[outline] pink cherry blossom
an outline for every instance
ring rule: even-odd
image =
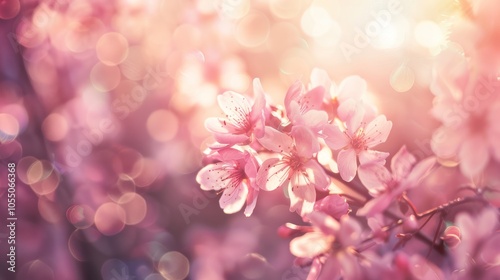
[[[392,127],[392,122],[387,120],[384,115],[380,115],[368,123],[363,122],[365,115],[363,107],[357,105],[355,100],[350,99],[339,106],[339,116],[344,122],[340,124],[333,124],[325,125],[323,132],[325,142],[332,150],[340,150],[337,159],[340,174],[343,179],[348,182],[352,181],[356,174],[358,167],[357,158],[362,165],[372,161],[377,161],[384,162],[386,157],[390,154],[376,151],[371,149],[381,143],[385,142]]]
[[[264,93],[259,79],[254,79],[253,84],[255,99],[254,103],[251,107],[246,97],[236,92],[228,91],[218,96],[218,102],[226,117],[224,118],[208,118],[205,123],[206,128],[212,133],[217,141],[223,144],[227,144],[231,145],[238,144],[249,144],[255,138],[259,138],[263,136],[264,132],[265,114],[264,116],[265,98]]]
[[[383,211],[398,197],[404,192],[417,186],[421,181],[432,169],[436,165],[436,160],[433,156],[418,162],[412,154],[408,152],[406,146],[403,146],[393,157],[391,161],[391,172],[386,167],[379,163],[373,162],[366,164],[360,166],[358,175],[361,181],[375,198],[366,203],[356,214],[363,215],[373,216]]]
[[[295,82],[288,90],[284,100],[287,116],[292,125],[302,125],[311,129],[312,131],[317,132],[328,122],[328,114],[322,110],[325,89],[321,86],[316,87],[309,90],[305,91],[303,84],[300,82]]]
[[[255,180],[257,174],[257,170],[259,166],[257,159],[248,151],[241,151],[231,148],[226,148],[217,152],[220,156],[221,162],[209,164],[200,170],[197,175],[196,180],[200,185],[202,190],[208,191],[213,190],[218,192],[222,190],[222,195],[219,202],[221,207],[227,215],[238,212],[246,202],[246,207],[244,212],[246,216],[250,216],[255,208],[259,190]]]
[[[322,190],[326,190],[329,184],[329,178],[323,169],[312,156],[319,151],[319,143],[313,133],[307,128],[303,126],[295,126],[290,136],[270,127],[266,127],[265,132],[265,136],[258,141],[265,147],[270,150],[281,154],[281,158],[271,158],[264,161],[257,174],[257,180],[259,187],[267,191],[271,191],[279,187],[287,187],[290,198],[290,211],[297,211],[302,216],[312,211],[316,198],[316,194],[315,189]]]
[[[300,258],[313,259],[313,265],[307,280],[325,279],[336,279],[341,275],[347,279],[361,279],[359,264],[357,259],[353,254],[353,247],[357,245],[361,242],[361,226],[353,219],[346,215],[338,221],[332,217],[324,213],[315,211],[307,215],[313,226],[313,231],[308,232],[301,236],[294,239],[290,242],[290,250],[293,255]]]

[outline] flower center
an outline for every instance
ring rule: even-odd
[[[367,149],[365,136],[362,128],[361,127],[353,137],[351,137],[351,143],[352,148],[356,150],[356,152],[359,152]]]
[[[291,154],[293,155],[288,156],[287,160],[288,160],[289,165],[292,170],[299,170],[302,166],[303,163],[301,158],[297,155],[295,154]]]

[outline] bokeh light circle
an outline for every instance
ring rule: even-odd
[[[147,123],[147,128],[148,132],[153,139],[160,142],[164,142],[168,141],[172,139],[176,136],[178,130],[179,122],[178,118],[175,114],[168,110],[157,110],[152,113],[148,118]]]
[[[288,19],[292,18],[296,16],[300,13],[303,3],[303,1],[299,0],[273,0],[269,1],[269,8],[270,10],[273,14],[274,15],[279,18]]]
[[[117,234],[123,230],[125,223],[126,216],[125,212],[121,206],[117,204],[112,202],[108,202],[101,205],[97,210],[95,214],[94,222],[96,227],[101,233],[105,235],[110,236]]]
[[[121,80],[121,76],[120,69],[116,66],[111,66],[98,62],[92,69],[90,75],[90,79],[92,84],[94,88],[102,92],[106,92],[111,90],[117,87]]]
[[[186,278],[189,273],[189,261],[184,255],[180,253],[175,251],[171,251],[163,255],[160,260],[158,266],[158,270],[165,279],[170,280],[181,280]]]
[[[53,113],[46,117],[42,124],[42,131],[46,139],[52,141],[61,141],[67,136],[69,129],[68,119],[61,114],[57,113]]]
[[[414,72],[411,68],[404,64],[402,64],[402,65],[393,71],[390,77],[390,84],[392,88],[396,91],[401,93],[409,91],[413,86],[415,82],[415,76]]]
[[[69,208],[68,209],[66,213],[67,218],[69,222],[73,224],[76,228],[83,229],[90,227],[93,224],[94,220],[94,216],[95,212],[87,205],[83,205],[79,204],[81,205],[74,205]]]
[[[128,42],[126,38],[122,34],[115,32],[111,32],[105,34],[100,37],[97,43],[96,47],[96,51],[98,59],[104,64],[111,66],[117,65],[124,61],[127,56],[128,52]]]
[[[136,193],[125,193],[118,201],[119,205],[124,209],[126,217],[125,218],[125,224],[130,225],[134,225],[139,223],[145,218],[147,210],[147,204],[145,199],[140,195]]]
[[[18,0],[0,0],[0,19],[6,20],[16,17],[20,10],[20,1]]]
[[[236,39],[242,46],[250,48],[257,47],[261,45],[265,42],[269,35],[270,29],[270,24],[269,20],[265,15],[258,13],[253,13],[244,17],[238,24],[236,28]]]
[[[0,113],[0,143],[4,144],[7,143],[11,142],[18,136],[20,129],[20,125],[18,121],[13,115],[4,113]]]
[[[422,21],[417,24],[414,31],[415,38],[417,42],[422,46],[431,49],[438,47],[445,42],[445,35],[443,31],[440,26],[436,23],[432,21]]]

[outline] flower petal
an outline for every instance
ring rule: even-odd
[[[245,134],[241,134],[227,119],[213,118],[208,118],[205,122],[205,126],[207,130],[213,133],[214,138],[220,143],[225,144],[230,144],[232,145],[241,143],[245,143],[250,138]]]
[[[227,91],[222,94],[217,96],[219,106],[223,111],[229,121],[234,124],[240,123],[240,122],[245,120],[249,121],[249,116],[251,109],[250,105],[246,97],[238,93],[231,91]]]
[[[260,117],[261,112],[264,110],[266,102],[265,97],[265,93],[261,84],[260,79],[256,78],[253,81],[254,102],[252,109],[251,115],[252,119],[254,119],[258,117]]]
[[[249,190],[246,201],[246,207],[244,211],[244,215],[247,217],[251,216],[255,208],[259,192],[259,188],[251,185],[248,190]]]
[[[254,179],[256,178],[259,166],[259,164],[255,156],[251,154],[247,151],[245,151],[245,163],[244,167],[245,173],[249,179]]]
[[[390,132],[392,128],[392,122],[386,119],[385,115],[379,115],[372,121],[367,125],[364,131],[365,135],[366,145],[371,148],[377,145],[386,141]]]
[[[341,244],[345,247],[358,245],[361,242],[362,232],[363,231],[360,224],[352,216],[346,215],[341,218],[340,223],[340,228],[338,234],[337,232],[337,237]]]
[[[264,161],[262,165],[259,169],[257,173],[257,185],[262,189],[267,191],[271,191],[283,185],[288,182],[290,174],[290,168],[285,161],[282,161],[276,158],[271,158]]]
[[[342,267],[339,261],[336,257],[330,256],[326,261],[322,268],[321,272],[318,278],[318,280],[324,280],[339,279],[341,272]]]
[[[323,264],[322,263],[319,259],[320,258],[314,258],[312,261],[311,267],[307,276],[306,280],[318,280],[318,278],[322,269]],[[288,279],[287,277],[286,279]]]
[[[392,179],[391,173],[382,164],[376,163],[372,163],[368,164],[363,164],[359,166],[358,171],[358,176],[361,181],[366,188],[373,194],[378,194],[378,193],[387,189],[387,186]]]
[[[223,148],[217,151],[217,152],[220,156],[220,160],[225,162],[242,160],[243,159],[247,157],[248,157],[248,152],[243,152],[239,150],[232,148]]]
[[[315,132],[317,132],[321,130],[326,123],[327,125],[328,119],[328,115],[325,111],[315,110],[309,110],[301,116],[295,124],[298,125],[303,125],[308,127],[314,131]]]
[[[345,149],[340,151],[337,158],[337,162],[339,167],[339,171],[342,178],[344,181],[349,182],[353,180],[356,174],[357,169],[356,154],[355,150],[353,149]]]
[[[326,191],[328,188],[330,184],[330,179],[327,175],[323,168],[317,161],[313,160],[310,160],[304,164],[303,167],[309,180],[314,184],[315,188],[319,190]]]
[[[393,174],[394,177],[399,181],[407,176],[416,162],[416,158],[410,153],[408,151],[406,147],[407,146],[402,146],[398,152],[394,155],[391,161],[391,170]]]
[[[220,206],[226,214],[232,214],[238,212],[243,206],[247,198],[249,186],[243,181],[239,181],[234,179],[233,178],[225,189],[219,201]]]
[[[386,159],[389,155],[389,153],[372,150],[364,150],[359,153],[359,158],[360,164],[364,164],[377,163],[384,165]]]
[[[383,212],[391,203],[393,199],[393,196],[388,193],[387,194],[383,194],[368,201],[362,208],[357,211],[357,215],[360,216],[366,216],[370,217],[374,216],[379,213]]]
[[[288,188],[288,192],[290,199],[290,211],[297,211],[298,214],[303,217],[313,211],[315,200],[316,202],[316,192],[314,186],[308,179],[305,175],[300,172],[295,172],[291,177],[290,183]]]
[[[321,109],[324,97],[325,90],[322,86],[318,86],[308,91],[299,97],[298,102],[303,112],[305,112],[311,110],[319,110]]]
[[[265,117],[264,110],[266,105],[265,94],[259,79],[255,78],[253,82],[253,87],[255,99],[250,114],[250,120],[253,127],[253,131],[256,137],[259,138],[263,137],[265,132],[264,127],[265,129]]]
[[[290,105],[291,101],[295,100],[296,101],[300,95],[304,90],[303,84],[299,81],[296,82],[290,86],[285,96],[284,102],[285,106],[285,109],[288,115],[291,110]]]
[[[432,170],[436,165],[437,162],[435,157],[429,157],[417,163],[413,168],[410,173],[407,177],[404,183],[409,185],[405,188],[412,188],[419,184],[421,180],[427,176]]]
[[[333,237],[335,237],[338,233],[340,229],[340,225],[339,222],[332,217],[325,213],[316,211],[311,213],[306,217],[310,219],[311,224],[319,229],[324,233]]]
[[[199,171],[195,180],[199,183],[202,190],[213,190],[217,191],[227,187],[230,181],[225,178],[231,178],[231,175],[235,172],[237,172],[233,165],[225,162],[218,162],[220,163],[210,164],[206,166]]]
[[[298,155],[303,158],[312,158],[313,154],[318,152],[320,147],[317,138],[311,131],[311,130],[304,126],[294,126],[291,133],[294,139],[295,143],[295,148]]]
[[[332,124],[328,124],[323,127],[323,133],[325,142],[330,148],[334,150],[338,150],[343,148],[347,146],[349,143],[349,139],[347,135],[343,132],[341,131],[337,125]]]
[[[300,110],[300,106],[297,102],[296,100],[292,100],[291,102],[290,100],[289,108],[287,111],[287,116],[289,120],[292,124],[296,124],[301,123],[302,115]]]
[[[308,232],[301,236],[293,239],[290,243],[290,251],[293,255],[297,257],[308,258],[313,258],[329,250],[331,245],[329,241],[327,236],[320,232]]]
[[[265,135],[261,138],[258,139],[259,143],[265,148],[278,153],[290,153],[292,149],[293,145],[293,139],[289,136],[271,127],[267,126],[265,128]]]
[[[355,135],[358,130],[361,126],[364,118],[365,113],[365,109],[360,102],[356,101],[357,100],[351,98],[341,103],[340,104],[337,110],[337,114],[341,121],[345,122],[348,131],[351,135]]]

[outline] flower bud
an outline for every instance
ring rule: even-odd
[[[461,233],[459,228],[455,226],[450,226],[445,229],[445,230],[441,238],[445,243],[448,247],[453,248],[460,244],[461,240]]]
[[[341,196],[336,194],[332,194],[327,196],[322,199],[317,201],[315,205],[315,211],[319,211],[327,214],[338,220],[344,215],[349,213],[349,206],[345,198]]]

